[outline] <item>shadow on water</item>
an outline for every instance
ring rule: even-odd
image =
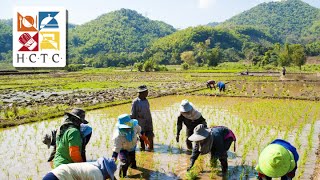
[[[128,178],[133,179],[141,179],[141,178],[153,180],[159,179],[160,180],[175,180],[182,179],[175,174],[171,172],[167,172],[163,169],[159,170],[160,171],[155,171],[148,169],[147,169],[143,167],[138,167],[136,170],[140,172],[133,175],[129,175]]]
[[[233,180],[238,179],[252,179],[256,177],[256,175],[254,167],[246,165],[240,165],[238,166],[229,166],[229,169],[227,179]]]
[[[230,180],[249,179],[254,179],[256,178],[256,174],[254,168],[251,166],[244,165],[240,165],[232,166],[234,165],[229,165],[227,174],[223,174],[220,166],[216,166],[215,168],[211,169],[206,169],[200,172],[199,179],[215,179]]]
[[[160,154],[169,154],[167,153],[176,154],[182,154],[191,155],[191,151],[189,151],[185,148],[181,147],[182,148],[175,147],[171,145],[159,144],[154,144],[154,152],[156,152]]]

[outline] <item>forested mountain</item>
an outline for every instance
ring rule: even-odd
[[[309,42],[320,37],[320,10],[300,0],[283,0],[279,2],[262,3],[251,9],[233,17],[230,19],[220,24],[219,26],[228,27],[235,27],[239,25],[248,25],[258,27],[262,27],[267,28],[270,33],[276,38],[283,42],[294,43],[304,43]]]
[[[153,21],[132,10],[126,9],[122,9],[117,11],[111,12],[100,16],[96,19],[82,25],[77,25],[74,29],[70,30],[69,39],[69,57],[74,58],[78,55],[90,57],[98,54],[113,53],[125,53],[142,52],[151,42],[160,37],[163,37],[174,32],[175,30],[172,26],[160,21]]]
[[[148,54],[151,59],[162,64],[177,64],[181,63],[181,53],[186,52],[192,53],[195,58],[195,63],[209,63],[205,60],[214,50],[220,53],[219,61],[238,61],[244,56],[242,50],[244,46],[260,46],[271,47],[276,41],[269,35],[261,30],[250,27],[242,27],[235,30],[230,30],[222,28],[216,28],[208,26],[200,26],[178,31],[172,34],[157,40],[148,48],[146,54]]]
[[[12,28],[11,23],[12,25],[12,20],[0,20],[0,61],[6,59],[7,59],[8,54],[10,54],[12,49]]]

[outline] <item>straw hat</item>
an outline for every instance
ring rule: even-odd
[[[262,173],[270,177],[274,178],[278,178],[283,176],[294,169],[296,165],[293,155],[291,152],[282,146],[277,144],[270,144],[262,151],[259,157],[259,163],[256,168],[257,171]]]

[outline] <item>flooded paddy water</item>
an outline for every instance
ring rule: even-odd
[[[128,179],[186,179],[186,170],[189,164],[190,155],[186,155],[185,134],[185,125],[180,135],[180,143],[175,142],[177,116],[179,115],[179,105],[182,99],[189,99],[202,114],[209,126],[221,125],[229,127],[237,135],[236,152],[233,152],[233,144],[228,153],[229,170],[227,179],[255,179],[255,173],[254,168],[258,160],[258,155],[266,145],[276,138],[284,138],[297,147],[300,157],[296,179],[310,179],[316,166],[316,150],[319,145],[318,135],[320,131],[320,102],[292,100],[277,100],[197,96],[169,96],[159,98],[150,99],[155,138],[155,147],[154,152],[140,152],[137,147],[137,170],[129,168]],[[0,179],[40,179],[51,169],[50,163],[46,162],[50,152],[45,145],[41,142],[42,136],[50,130],[59,127],[62,118],[22,125],[16,127],[0,130]],[[92,137],[86,149],[87,159],[93,161],[102,156],[110,157],[112,153],[112,135],[118,115],[125,113],[130,113],[131,104],[126,104],[87,112],[87,119],[93,130]],[[215,167],[210,167],[209,156],[205,155],[198,158],[194,168],[200,179],[222,179],[219,164]]]

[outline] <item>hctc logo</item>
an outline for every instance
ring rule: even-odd
[[[15,9],[13,21],[13,67],[65,67],[66,63],[66,9],[62,8],[19,7]]]

